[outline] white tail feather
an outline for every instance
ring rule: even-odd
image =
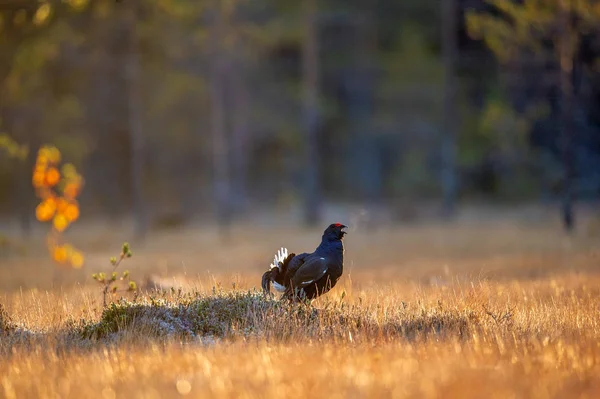
[[[282,263],[286,259],[288,255],[288,251],[285,247],[281,247],[277,252],[271,265],[270,264],[270,269],[276,268],[280,268]]]

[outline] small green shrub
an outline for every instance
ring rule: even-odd
[[[137,285],[134,281],[130,279],[130,275],[128,270],[125,270],[120,277],[116,271],[118,267],[124,259],[132,257],[132,253],[130,249],[129,245],[126,241],[122,246],[122,250],[118,258],[114,257],[110,258],[110,262],[113,267],[111,274],[108,276],[102,272],[93,274],[92,278],[100,284],[102,285],[103,303],[105,309],[107,306],[107,296],[109,293],[115,295],[119,290],[117,285],[117,280],[126,282],[126,288],[121,290],[121,292],[132,292],[137,291]]]

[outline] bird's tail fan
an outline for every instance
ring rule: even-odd
[[[262,275],[261,286],[265,294],[269,294],[270,293],[271,281],[271,270],[268,270]]]
[[[274,257],[273,261],[270,265],[268,270],[262,275],[261,285],[264,293],[266,294],[270,293],[271,282],[275,281],[277,287],[278,284],[280,287],[283,282],[278,283],[276,280],[278,280],[284,276],[287,270],[287,267],[291,260],[291,259],[295,257],[295,253],[288,253],[288,250],[282,246],[277,252]]]
[[[281,267],[284,262],[288,256],[288,252],[287,248],[281,247],[283,248],[280,248],[276,254],[275,253],[274,259],[270,266],[270,269],[277,268],[281,269]]]

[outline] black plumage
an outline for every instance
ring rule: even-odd
[[[343,229],[348,227],[339,223],[335,223],[328,226],[324,232],[319,246],[311,253],[302,253],[298,255],[292,253],[288,254],[284,247],[279,250],[269,270],[263,274],[261,284],[264,292],[269,294],[272,282],[277,291],[283,292],[282,298],[291,299],[303,298],[311,300],[327,292],[334,287],[343,273],[343,261],[344,253],[343,238],[346,233]]]

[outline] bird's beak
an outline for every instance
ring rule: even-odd
[[[342,238],[346,233],[347,235],[347,231],[343,230],[347,228],[347,226],[343,225],[342,225],[340,230],[341,232]]]

